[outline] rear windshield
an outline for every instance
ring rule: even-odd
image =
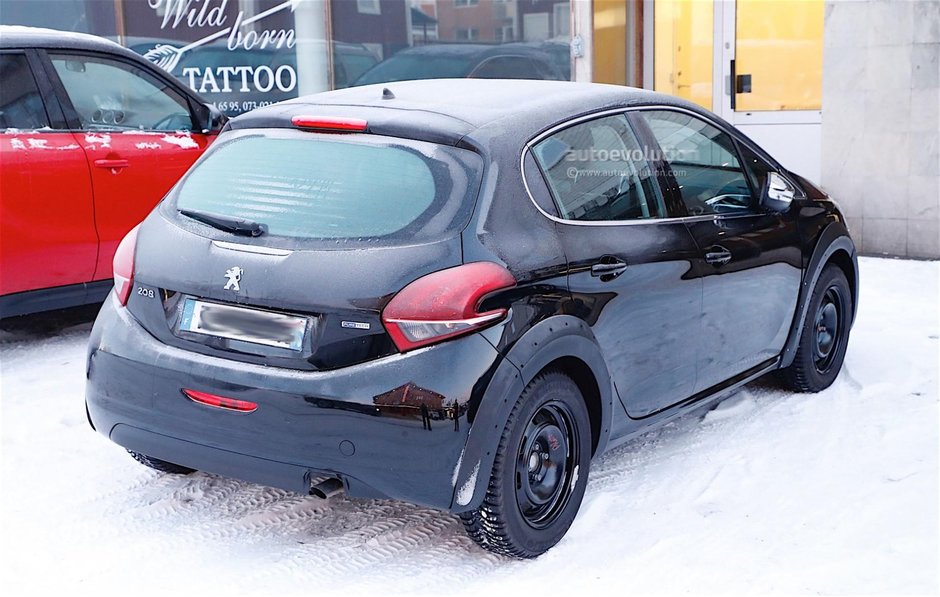
[[[263,239],[272,238],[356,242],[375,244],[412,244],[430,242],[454,235],[467,225],[480,184],[482,158],[471,151],[421,142],[367,135],[322,134],[279,129],[262,132],[240,131],[219,142],[183,179],[167,203],[172,209],[204,212],[253,221],[268,226]],[[177,221],[189,219],[179,215]]]

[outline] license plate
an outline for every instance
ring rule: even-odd
[[[301,350],[307,322],[306,318],[269,311],[204,302],[193,299],[185,299],[179,330],[212,336],[298,351]]]

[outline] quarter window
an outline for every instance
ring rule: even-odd
[[[754,197],[730,136],[702,120],[688,114],[671,111],[641,111],[642,115],[660,146],[664,158],[669,164],[680,190],[682,198],[690,215],[738,213],[747,213],[755,207]]]
[[[755,193],[760,194],[766,182],[768,174],[774,170],[770,165],[761,158],[752,150],[744,144],[739,145],[745,169],[751,181]]]
[[[78,115],[83,130],[193,130],[192,118],[185,98],[161,80],[140,68],[131,64],[99,57],[76,55],[52,54],[52,63]]]
[[[26,56],[22,54],[0,54],[0,110],[0,129],[36,129],[48,126],[49,122],[36,83],[29,66]]]
[[[644,159],[645,153],[624,116],[616,115],[594,120],[567,128],[539,142],[532,151],[545,176],[561,216],[566,219],[595,221],[661,218],[666,216],[666,209],[659,183]]]

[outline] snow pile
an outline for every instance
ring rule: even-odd
[[[62,314],[3,325],[0,334],[2,369],[2,582],[7,596],[50,591],[104,594],[308,594],[328,591],[342,594],[459,593],[478,595],[505,589],[563,595],[614,594],[813,594],[930,593],[938,591],[938,545],[938,263],[863,259],[861,308],[843,373],[831,389],[817,395],[793,395],[758,381],[710,411],[695,413],[613,451],[594,463],[581,513],[563,542],[535,562],[512,561],[483,553],[469,542],[455,517],[406,504],[339,498],[328,502],[205,474],[183,477],[160,475],[142,467],[87,427],[83,405],[85,342],[91,323],[64,324]]]

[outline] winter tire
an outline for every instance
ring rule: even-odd
[[[493,468],[483,503],[478,509],[460,515],[469,536],[482,547],[495,553],[521,558],[535,558],[551,548],[565,535],[580,507],[588,477],[591,455],[591,430],[587,410],[580,390],[571,378],[557,370],[540,374],[529,383],[520,396],[509,416],[499,443]]]
[[[788,367],[780,371],[780,378],[789,389],[801,392],[818,392],[830,386],[838,375],[843,363],[849,336],[851,318],[853,312],[851,291],[845,275],[839,267],[832,264],[825,266],[817,281],[807,309],[807,314],[802,328],[797,350],[793,363]]]

